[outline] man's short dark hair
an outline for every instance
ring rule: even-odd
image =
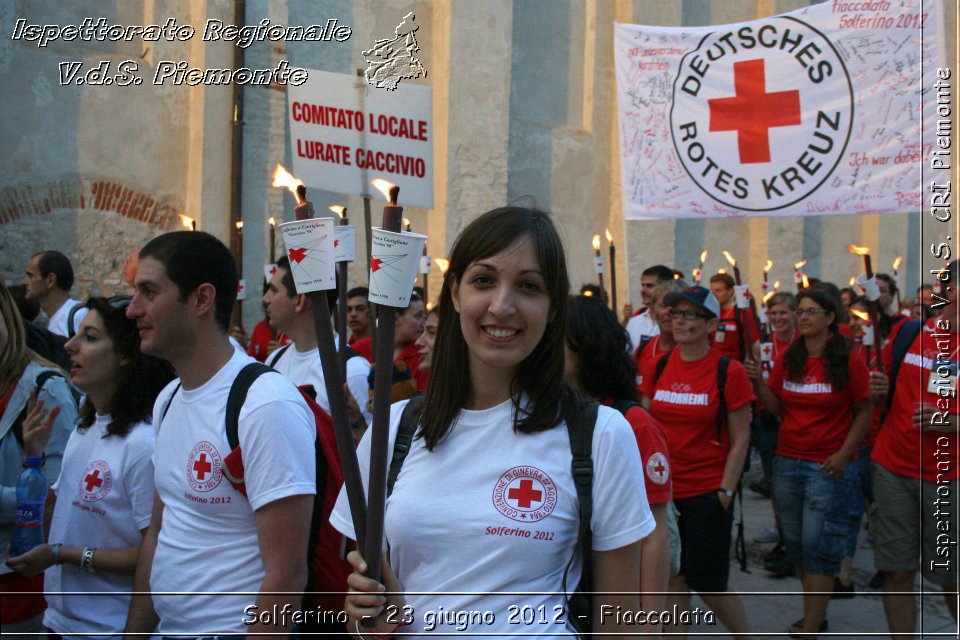
[[[74,283],[74,272],[71,264],[69,260],[63,253],[53,250],[48,250],[36,253],[33,257],[40,256],[37,265],[41,277],[45,279],[48,274],[53,273],[56,277],[56,287],[69,293]]]
[[[710,278],[710,284],[717,282],[723,283],[727,289],[733,289],[736,283],[734,278],[730,274],[722,273],[717,273]]]
[[[347,298],[360,297],[367,299],[369,295],[369,288],[362,286],[358,286],[349,290],[346,295]]]
[[[176,284],[182,301],[202,284],[209,283],[215,288],[215,318],[217,323],[225,332],[229,331],[230,320],[238,285],[238,274],[234,259],[227,247],[217,238],[205,232],[175,231],[154,238],[141,249],[140,260],[150,257],[163,264],[168,278]]]
[[[895,296],[898,292],[898,288],[895,279],[889,275],[884,273],[876,273],[875,276],[877,280],[881,280],[887,283],[889,292],[891,296]]]
[[[643,270],[641,276],[653,276],[657,278],[658,282],[662,282],[670,280],[674,278],[674,270],[662,265],[655,265]]]
[[[286,290],[287,296],[291,298],[297,295],[295,281],[290,266],[289,258],[283,255],[276,263],[278,269],[283,269],[283,275],[281,279],[282,284]],[[329,307],[332,311],[338,300],[338,288],[327,290],[327,298]],[[336,275],[339,279],[339,274]]]

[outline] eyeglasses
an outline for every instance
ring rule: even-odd
[[[686,320],[690,321],[694,320],[698,318],[709,318],[706,314],[694,311],[687,311],[671,310],[669,313],[669,318],[676,319],[681,317]]]
[[[129,296],[114,296],[107,299],[107,303],[113,308],[119,310],[124,310],[130,305],[132,298]]]
[[[800,309],[797,309],[795,313],[798,317],[811,316],[830,313],[828,310],[819,308],[804,308]]]

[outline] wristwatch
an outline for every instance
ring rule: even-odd
[[[723,493],[726,497],[731,498],[733,498],[735,493],[734,490],[727,488],[721,487],[718,491],[718,492]]]

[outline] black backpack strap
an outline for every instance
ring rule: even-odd
[[[387,487],[386,496],[390,496],[410,448],[422,415],[424,396],[414,396],[409,400],[402,413],[395,441],[387,479]]]
[[[85,308],[85,304],[75,304],[71,309],[68,314],[67,322],[67,326],[68,338],[72,338],[76,334],[75,325],[75,317],[77,313],[81,308]]]
[[[23,450],[23,422],[25,421],[29,406],[29,401],[15,419],[11,427],[11,430],[21,450]],[[49,379],[53,378],[60,378],[65,380],[65,377],[58,371],[49,369],[45,369],[38,374],[35,380],[35,391],[37,396]]]
[[[345,360],[349,360],[355,357],[363,357],[359,353],[354,350],[350,345],[344,345],[341,350],[346,356]]]
[[[282,356],[292,345],[292,343],[288,343],[274,351],[269,357],[266,365],[272,368]]]
[[[893,342],[892,349],[892,361],[889,382],[887,402],[887,409],[891,406],[894,395],[897,377],[902,363],[908,350],[916,338],[920,333],[924,324],[922,320],[911,320],[905,322],[898,332]]]
[[[255,380],[265,373],[276,372],[271,367],[259,362],[253,362],[244,366],[238,374],[231,386],[227,402],[225,416],[226,433],[231,452],[239,445],[238,429],[239,415],[248,392]]]
[[[562,582],[562,587],[565,597],[567,593],[567,576],[574,559],[579,555],[583,558],[582,574],[578,592],[592,592],[592,533],[591,529],[593,469],[592,452],[593,435],[596,424],[599,406],[596,401],[580,405],[575,422],[567,424],[572,456],[571,471],[577,495],[579,522],[578,535],[573,555],[565,567]],[[591,609],[589,598],[567,598],[570,621],[582,632],[590,632],[590,629],[581,629],[579,625],[590,619]]]
[[[727,416],[725,397],[725,389],[727,377],[727,371],[729,367],[730,357],[721,355],[718,366],[717,375],[718,403],[718,408],[716,416],[716,441],[721,443],[722,425],[726,422]]]
[[[658,360],[655,371],[653,380],[653,384],[656,385],[657,382],[666,368],[671,353],[666,353]]]
[[[182,385],[178,380],[174,390],[168,398],[165,404],[161,413],[160,420],[160,424],[158,427],[161,425],[163,420],[167,414],[169,410],[173,400],[176,394],[180,389]]]
[[[619,400],[610,405],[615,409],[624,415],[633,407],[642,407],[642,405],[634,400]]]

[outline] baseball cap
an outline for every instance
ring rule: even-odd
[[[665,295],[663,299],[664,306],[672,307],[682,300],[685,300],[705,311],[713,317],[719,317],[721,311],[719,302],[715,295],[708,289],[700,286],[695,286],[686,289],[680,292],[671,292]]]

